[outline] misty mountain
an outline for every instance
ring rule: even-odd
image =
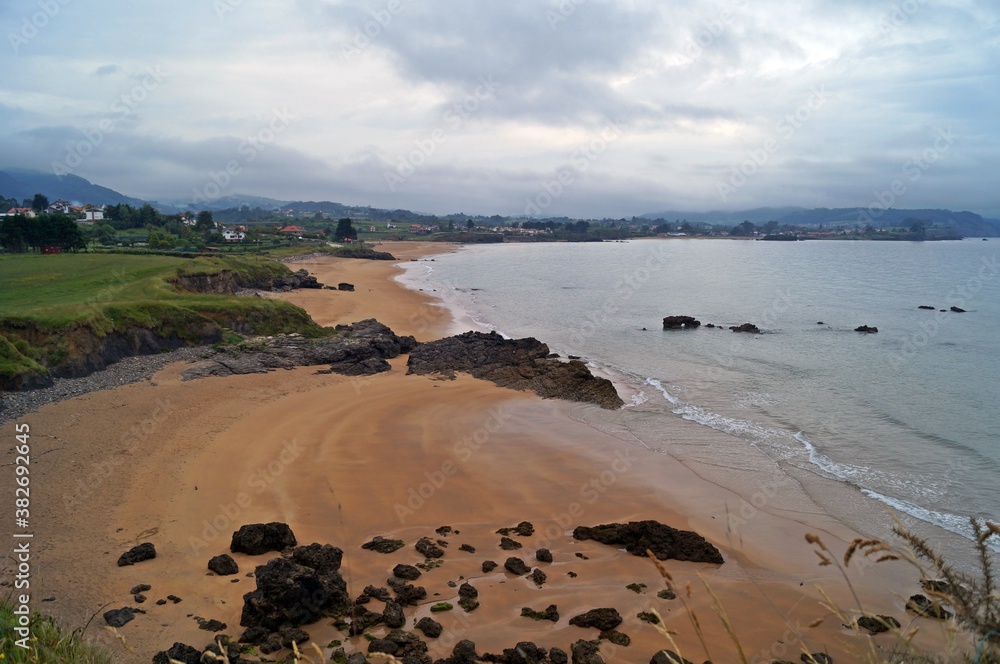
[[[36,193],[42,193],[52,201],[63,199],[72,203],[105,205],[124,203],[140,207],[146,201],[127,196],[109,188],[96,185],[81,177],[73,175],[57,176],[48,172],[17,169],[0,169],[0,195],[20,200],[32,198]]]

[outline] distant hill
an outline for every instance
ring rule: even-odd
[[[734,225],[746,220],[759,224],[773,220],[781,224],[815,227],[822,225],[829,228],[863,226],[869,223],[875,226],[903,226],[907,220],[917,219],[928,222],[933,226],[954,228],[957,233],[966,237],[1000,237],[1000,220],[985,219],[979,215],[968,211],[959,212],[937,209],[911,209],[817,208],[811,209],[791,207],[787,208],[761,208],[739,211],[715,211],[702,213],[696,212],[669,211],[644,214],[643,219],[662,219],[673,222],[685,219],[689,222],[723,225]]]
[[[52,201],[63,199],[74,203],[107,205],[124,203],[140,207],[145,201],[125,195],[111,189],[94,184],[83,178],[75,175],[57,176],[51,173],[18,169],[0,169],[0,195],[21,200],[32,197],[37,193],[42,193]]]

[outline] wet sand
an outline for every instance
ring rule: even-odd
[[[654,627],[636,619],[639,611],[659,610],[685,656],[693,660],[738,661],[735,647],[716,615],[707,582],[725,607],[749,661],[797,660],[802,650],[831,652],[838,661],[859,661],[872,639],[849,632],[822,604],[819,583],[841,607],[854,604],[835,567],[821,567],[803,535],[817,531],[838,558],[854,534],[822,513],[769,511],[766,502],[741,514],[729,511],[739,498],[692,467],[600,432],[584,423],[595,407],[540,399],[464,376],[454,380],[405,375],[405,357],[392,361],[393,371],[366,379],[316,374],[316,368],[181,382],[182,364],[171,365],[146,382],[50,405],[22,419],[33,427],[34,608],[54,614],[71,627],[82,627],[95,612],[135,605],[148,610],[119,631],[131,652],[105,631],[99,614],[86,631],[109,645],[126,662],[146,662],[178,640],[202,648],[213,636],[198,629],[195,616],[227,622],[226,634],[238,637],[242,595],[255,587],[245,574],[271,557],[234,554],[241,572],[232,578],[212,576],[205,567],[210,557],[227,551],[232,532],[245,523],[288,522],[300,543],[330,543],[345,550],[344,576],[354,597],[368,584],[383,586],[394,564],[422,561],[412,545],[423,535],[448,542],[443,565],[418,579],[430,595],[407,619],[424,617],[435,602],[452,601],[454,611],[432,614],[445,627],[442,637],[428,640],[432,657],[445,657],[459,639],[473,639],[483,654],[526,640],[566,649],[578,639],[594,639],[598,632],[568,625],[568,618],[594,607],[616,607],[626,620],[619,629],[633,638],[631,647],[601,645],[607,662],[644,662],[669,643]],[[453,333],[461,326],[429,295],[406,290],[393,280],[400,270],[391,262],[322,258],[298,263],[327,283],[352,282],[355,292],[301,291],[280,295],[305,308],[323,325],[376,317],[399,333],[427,340]],[[572,540],[574,526],[652,518],[678,528],[696,530],[721,549],[727,562],[721,566],[666,562],[684,599],[657,599],[664,584],[652,562],[600,544]],[[867,611],[893,614],[908,624],[902,599],[915,591],[915,576],[907,567],[882,565],[851,574]],[[304,627],[321,647],[340,639],[349,652],[368,648],[363,637],[348,638],[325,621]],[[537,530],[518,552],[500,551],[497,529],[530,520]],[[511,554],[546,572],[545,586],[505,573],[501,565]],[[114,563],[122,552],[145,540],[155,544],[158,558],[121,569]],[[403,539],[408,546],[388,556],[360,549],[360,545],[377,535]],[[479,589],[481,607],[467,614],[458,608],[456,587],[465,579]],[[417,258],[442,247],[416,243],[385,247],[401,259]],[[560,622],[536,622],[520,616],[522,606],[540,610],[556,603]],[[674,436],[695,445],[706,434],[680,421]],[[697,614],[711,652],[702,652],[684,604]],[[141,582],[153,586],[144,605],[135,604],[127,591]],[[554,563],[536,563],[533,554],[542,546],[552,551]],[[500,569],[484,575],[480,565],[487,559],[500,563]],[[935,639],[939,628],[921,620],[925,638]],[[440,538],[433,530],[446,524],[459,532]],[[182,603],[154,604],[169,593],[182,598]],[[13,440],[13,422],[0,428],[4,440]],[[624,587],[634,583],[647,585],[639,594]],[[877,642],[892,646],[895,637],[882,635]],[[475,546],[475,554],[458,550],[460,544]]]

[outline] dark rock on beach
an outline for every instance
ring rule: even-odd
[[[368,319],[349,325],[337,325],[336,334],[318,339],[308,339],[298,334],[286,334],[248,339],[238,345],[206,350],[206,359],[182,372],[183,381],[213,376],[224,376],[266,372],[300,366],[330,365],[324,372],[348,375],[370,375],[389,370],[387,360],[410,351],[416,343],[412,336],[396,336],[391,329],[374,319]]]
[[[906,604],[906,609],[924,617],[942,620],[949,620],[953,614],[934,601],[921,594],[915,594],[909,598]]]
[[[147,542],[139,545],[122,554],[118,559],[117,564],[119,567],[132,565],[146,560],[155,559],[156,555],[155,546],[151,543]]]
[[[868,632],[869,634],[874,635],[890,631],[890,629],[898,629],[901,625],[897,619],[891,616],[883,615],[863,615],[857,619],[857,627]]]
[[[512,534],[522,537],[531,537],[534,533],[534,527],[532,523],[527,521],[522,521],[517,526],[501,528],[495,532],[504,536],[508,536]]]
[[[276,558],[255,569],[256,590],[244,595],[244,604],[240,624],[247,628],[258,627],[273,631],[289,626],[294,627],[315,622],[328,612],[347,611],[351,605],[345,582],[339,572],[339,549],[334,549],[335,553],[321,547],[309,550],[296,560],[294,553],[291,558]]]
[[[103,618],[110,627],[120,628],[134,619],[135,615],[138,610],[128,607],[107,611],[103,614]]]
[[[179,642],[175,642],[168,651],[161,651],[154,656],[152,660],[153,664],[170,664],[171,661],[181,662],[183,664],[201,664],[201,660],[202,652],[194,647]]]
[[[489,560],[482,562],[482,571],[485,573],[490,573],[499,566],[496,562]]]
[[[499,545],[501,549],[507,551],[516,550],[522,548],[522,544],[508,537],[502,537]]]
[[[523,560],[517,557],[509,557],[505,562],[504,569],[508,572],[517,576],[525,576],[532,570],[525,564]]]
[[[404,627],[406,623],[406,618],[403,611],[403,607],[395,601],[390,600],[385,603],[383,611],[383,621],[388,628],[395,629]]]
[[[580,640],[571,645],[572,659],[573,664],[605,664],[605,661],[599,653],[599,646],[596,642],[590,641]]]
[[[541,548],[536,551],[535,556],[536,560],[540,562],[551,563],[553,562],[553,557],[549,549],[545,548]]]
[[[637,556],[645,556],[648,549],[660,560],[670,560],[723,564],[724,560],[718,549],[697,533],[679,530],[652,520],[634,522],[600,525],[593,527],[580,526],[574,529],[573,537],[578,540],[594,540],[604,544],[625,548],[630,553]]]
[[[536,621],[547,620],[554,622],[558,622],[559,616],[557,605],[553,604],[547,607],[544,611],[536,611],[526,607],[521,609],[521,616],[530,618]]]
[[[613,608],[597,608],[580,615],[574,617],[570,619],[569,624],[584,628],[595,628],[603,632],[614,629],[620,625],[623,619],[617,610]]]
[[[411,351],[408,363],[408,373],[421,375],[434,374],[453,376],[457,370],[505,387],[531,391],[545,398],[555,398],[596,404],[609,409],[618,408],[624,404],[610,381],[594,376],[583,362],[575,361],[565,362],[547,358],[549,347],[533,338],[506,339],[497,333],[468,332],[463,334],[419,345]]]
[[[693,329],[700,326],[701,322],[693,317],[689,316],[668,316],[663,319],[663,329]]]
[[[352,284],[346,282],[338,283],[337,289],[340,291],[346,291],[351,292],[355,290],[355,286]]]
[[[393,568],[392,572],[394,576],[403,579],[412,581],[418,579],[421,575],[420,570],[413,566],[404,564],[398,564]]]
[[[687,659],[681,657],[672,651],[670,650],[663,650],[656,653],[650,660],[650,664],[675,664],[679,662],[683,664],[695,664]]]
[[[415,624],[415,629],[420,630],[427,638],[438,638],[441,634],[443,630],[442,625],[436,621],[428,617],[423,617]]]
[[[415,549],[426,558],[429,559],[443,558],[445,552],[429,538],[425,537],[419,539],[415,545]]]
[[[423,587],[406,584],[397,591],[396,602],[404,606],[416,606],[421,601],[427,598],[427,591]]]
[[[209,570],[221,576],[233,575],[239,572],[238,565],[232,557],[227,554],[221,554],[210,559],[208,566]]]
[[[251,555],[258,555],[273,551],[281,551],[297,544],[296,538],[288,525],[280,522],[272,522],[264,524],[249,524],[243,526],[233,534],[230,547],[230,551],[234,553],[245,553]]]
[[[386,538],[382,536],[375,536],[372,540],[362,545],[361,549],[370,550],[384,554],[389,554],[394,552],[405,546],[404,540],[395,540]]]

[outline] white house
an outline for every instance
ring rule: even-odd
[[[244,240],[246,236],[243,231],[233,228],[223,228],[222,233],[223,239],[228,242],[238,242]]]
[[[104,221],[104,215],[103,210],[91,209],[84,212],[85,216],[84,220],[90,222]]]

